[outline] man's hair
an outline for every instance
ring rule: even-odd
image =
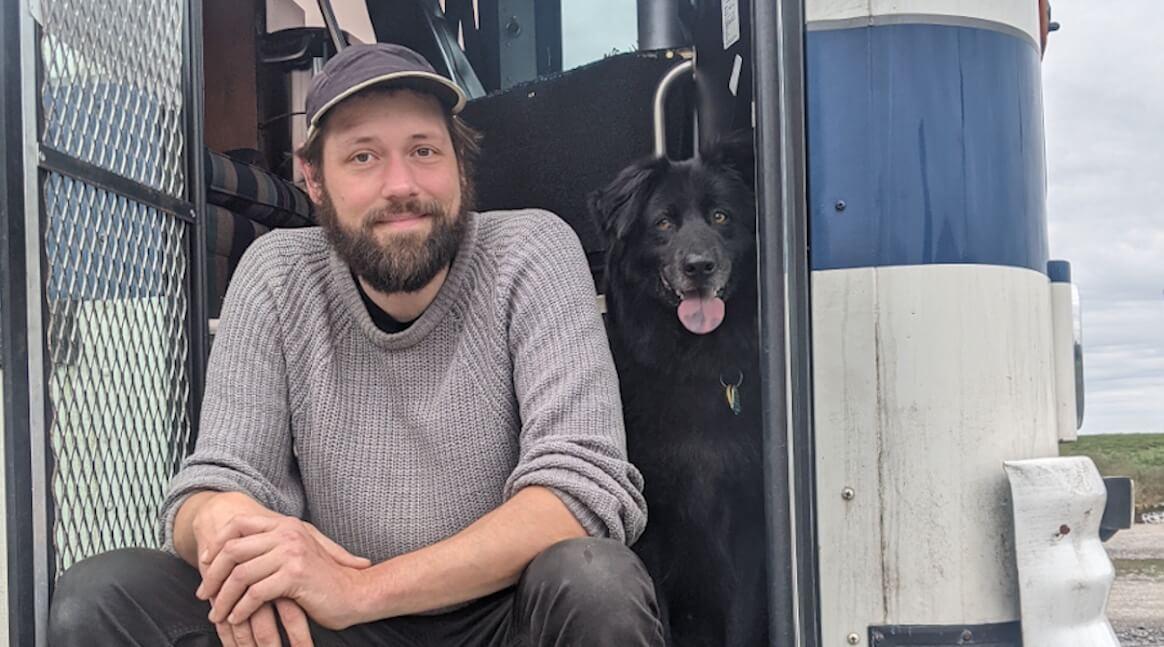
[[[474,183],[476,164],[480,157],[482,135],[459,116],[451,114],[446,107],[445,114],[446,124],[453,146],[461,177],[462,191],[462,202],[468,210],[475,208],[475,198]],[[326,125],[330,114],[325,114],[317,126],[315,136],[296,151],[296,155],[312,169],[315,181],[323,183],[323,145],[326,134]],[[376,86],[360,92],[350,98],[364,98],[382,95],[387,95],[403,90],[410,90],[422,95],[433,96],[429,84],[413,79],[401,79],[388,85]]]

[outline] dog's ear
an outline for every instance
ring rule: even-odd
[[[606,187],[593,191],[588,197],[588,203],[592,216],[604,232],[608,240],[612,242],[626,235],[643,208],[657,177],[660,163],[665,163],[665,160],[654,160],[633,164],[623,169]]]
[[[729,168],[737,172],[748,186],[754,186],[755,162],[755,154],[752,129],[734,131],[719,138],[707,149],[701,152],[705,164]]]

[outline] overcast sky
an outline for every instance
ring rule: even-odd
[[[1159,0],[1053,0],[1054,18],[1063,28],[1051,36],[1044,63],[1044,86],[1048,171],[1048,205],[1052,256],[1069,260],[1082,298],[1087,408],[1083,433],[1164,432],[1164,207],[1164,51],[1158,38],[1164,7]]]

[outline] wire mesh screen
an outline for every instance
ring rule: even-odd
[[[48,347],[47,389],[51,410],[49,445],[52,453],[53,536],[56,574],[91,554],[126,546],[156,546],[157,512],[166,486],[185,449],[190,434],[187,313],[188,305],[189,226],[170,214],[79,180],[48,172],[42,176]],[[182,200],[187,191],[183,56],[186,9],[184,0],[40,0],[41,144]]]
[[[45,248],[48,270],[45,288],[48,306],[49,396],[51,411],[50,443],[56,464],[51,484],[55,502],[54,542],[57,574],[76,561],[102,551],[127,546],[157,546],[157,512],[167,484],[183,454],[190,432],[187,405],[189,399],[187,317],[187,225],[173,216],[77,180],[49,172],[44,183]]]
[[[43,127],[42,144],[179,198],[185,195],[185,144],[182,105],[184,0],[41,0],[43,19],[40,46],[44,80],[42,86]]]

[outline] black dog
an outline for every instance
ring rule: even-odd
[[[609,238],[606,274],[609,335],[620,378],[630,459],[644,473],[649,511],[648,528],[635,547],[655,581],[665,622],[669,627],[668,643],[676,646],[755,647],[767,644],[766,577],[756,319],[755,209],[751,137],[720,144],[695,161],[646,160],[625,168],[609,186],[591,195],[591,209]]]

